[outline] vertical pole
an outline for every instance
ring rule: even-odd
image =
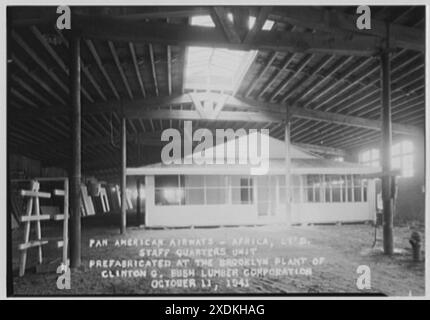
[[[136,209],[137,221],[139,226],[143,224],[141,212],[141,194],[140,189],[141,183],[139,178],[137,178],[136,183],[137,192]]]
[[[387,44],[386,49],[382,52],[381,57],[382,83],[382,156],[381,154],[383,176],[382,177],[383,218],[383,241],[384,253],[388,255],[392,255],[394,250],[393,241],[393,207],[391,187],[391,178],[390,174],[391,166],[392,125],[391,120],[391,76],[389,42],[389,26],[387,23]]]
[[[126,228],[126,209],[127,205],[126,190],[126,120],[124,116],[121,119],[121,218],[120,233],[124,235]]]
[[[81,97],[80,93],[81,89],[80,66],[80,37],[74,34],[71,36],[71,50],[70,73],[70,94],[72,114],[71,118],[72,126],[72,158],[70,184],[70,209],[71,213],[70,228],[70,265],[73,269],[79,267],[81,263],[81,223],[80,200],[81,166]]]
[[[69,243],[68,236],[69,238],[68,233],[69,205],[69,180],[66,178],[64,181],[64,202],[63,211],[64,215],[63,226],[63,262],[64,266],[68,266],[67,259],[68,261],[68,241]]]
[[[288,115],[287,120],[285,126],[285,175],[286,207],[286,224],[291,225],[291,171],[291,167],[290,144],[290,126],[289,117]]]

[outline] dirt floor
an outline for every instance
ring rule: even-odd
[[[289,227],[283,226],[265,226],[148,230],[130,227],[125,235],[119,235],[117,227],[84,222],[82,248],[82,267],[71,272],[71,287],[67,290],[58,290],[56,268],[62,251],[49,246],[44,247],[44,256],[53,262],[54,271],[37,272],[31,268],[35,263],[35,248],[31,252],[25,277],[18,277],[19,253],[16,248],[22,237],[22,230],[13,231],[13,292],[17,295],[138,295],[247,294],[324,293],[381,293],[392,296],[424,296],[424,261],[417,263],[412,262],[410,246],[408,240],[412,231],[420,231],[424,236],[423,227],[396,227],[395,232],[396,254],[391,258],[382,254],[381,244],[382,228],[378,229],[376,246],[372,248],[375,227],[364,224]],[[370,284],[370,288],[357,289],[358,267],[360,273],[370,269]],[[44,236],[50,236],[59,232],[58,228],[51,226],[43,229]],[[117,265],[123,263],[134,263],[139,260],[146,265]],[[114,242],[123,240],[127,242]]]

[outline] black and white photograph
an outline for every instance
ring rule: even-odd
[[[6,275],[7,297],[243,297],[295,297],[341,296],[422,298],[426,296],[426,51],[427,5],[332,4],[321,0],[317,6],[299,2],[255,3],[141,3],[133,5],[107,2],[103,4],[6,4],[3,114],[5,126],[5,199],[1,233],[7,238]],[[248,306],[247,313],[261,313],[256,304]],[[175,313],[174,305],[165,314]]]

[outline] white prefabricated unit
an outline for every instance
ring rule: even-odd
[[[374,221],[376,216],[375,180],[369,177],[381,169],[353,163],[328,160],[308,152],[294,145],[290,145],[290,189],[288,194],[285,185],[286,177],[285,145],[283,141],[269,137],[268,170],[264,175],[252,175],[251,170],[255,165],[239,163],[238,158],[241,153],[246,152],[250,140],[247,135],[206,150],[203,154],[190,154],[181,159],[213,159],[213,164],[198,164],[185,161],[175,164],[158,163],[136,168],[127,168],[127,175],[135,175],[145,176],[145,213],[147,226],[200,226],[223,225],[242,225],[284,223],[288,222],[293,224]],[[226,151],[230,149],[235,151],[231,155],[236,159],[230,159]],[[216,161],[220,154],[224,161]],[[286,201],[287,193],[291,198]]]

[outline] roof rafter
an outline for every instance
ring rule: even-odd
[[[158,22],[135,21],[131,22],[104,16],[97,16],[98,24],[93,24],[94,16],[76,15],[72,18],[80,28],[84,37],[96,39],[154,43],[177,45],[200,46],[213,46],[223,48],[243,50],[257,49],[281,51],[316,52],[370,56],[378,51],[382,45],[381,40],[373,37],[358,35],[352,38],[344,36],[325,34],[315,34],[304,32],[274,31],[267,31],[261,30],[256,33],[252,42],[248,43],[232,43],[226,39],[222,31],[215,28]]]
[[[341,12],[337,10],[332,10],[320,9],[312,7],[293,6],[289,6],[285,8],[279,7],[277,10],[278,14],[273,13],[270,18],[274,20],[282,19],[294,24],[313,29],[340,34],[352,33],[357,34],[363,34],[385,38],[387,33],[386,30],[386,22],[372,18],[370,30],[358,30],[355,23],[358,16],[350,15]],[[393,45],[399,47],[425,52],[425,33],[419,29],[391,23],[390,26],[391,35],[393,39]]]

